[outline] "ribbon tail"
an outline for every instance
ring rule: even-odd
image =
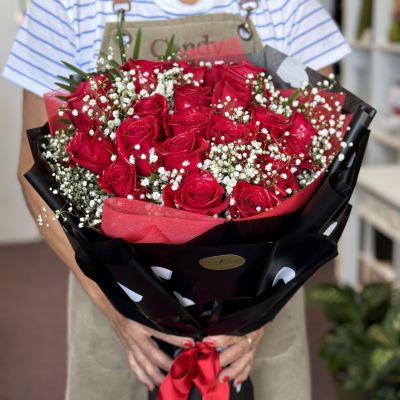
[[[218,376],[221,370],[218,351],[213,348],[209,348],[203,352],[203,356],[198,361],[199,375],[194,381],[202,396],[202,400],[229,400],[230,392],[229,382],[220,383],[218,379]]]
[[[170,399],[179,400],[187,400],[190,393],[190,392],[183,393],[178,390],[175,385],[173,379],[169,373],[160,386],[158,395],[157,400],[172,400]]]

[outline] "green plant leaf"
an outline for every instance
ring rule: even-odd
[[[60,118],[58,119],[57,120],[57,121],[63,124],[68,126],[72,124],[72,121],[68,119],[64,118]]]
[[[380,323],[383,319],[389,308],[391,303],[391,288],[390,284],[386,283],[376,283],[365,286],[360,295],[361,297],[361,306],[363,317],[367,326],[375,323]]]
[[[117,25],[117,27],[118,43],[119,47],[121,62],[123,65],[126,61],[126,51],[124,41],[124,35],[121,22],[120,24],[119,22]]]
[[[397,306],[392,306],[387,313],[384,319],[383,323],[385,330],[388,334],[393,336],[396,338],[396,342],[399,343],[400,339],[400,305],[395,305]]]
[[[389,371],[394,365],[394,361],[397,360],[396,353],[395,349],[389,349],[381,347],[377,347],[372,350],[369,359],[369,366],[371,370],[371,375],[381,376]]]
[[[88,79],[90,75],[84,71],[73,65],[67,62],[63,61],[61,62],[71,70],[75,72],[76,74],[80,76],[86,80]]]
[[[140,54],[141,45],[142,37],[142,30],[143,29],[139,28],[136,34],[135,41],[133,49],[133,53],[132,58],[134,59],[138,59]]]
[[[396,338],[387,333],[382,325],[378,324],[373,324],[375,325],[370,326],[367,331],[367,335],[370,340],[379,345],[390,348],[396,346]]]
[[[78,86],[80,82],[77,81],[72,78],[62,76],[58,75],[57,74],[57,78],[58,78],[64,81],[65,82],[69,83],[72,86],[78,87],[76,86]]]
[[[361,312],[358,305],[358,295],[351,287],[342,287],[332,284],[326,284],[311,288],[307,292],[307,299],[321,308],[328,319],[336,323],[343,323],[353,321],[358,321],[362,319]]]
[[[62,101],[68,101],[68,97],[64,96],[55,96],[56,98]]]
[[[167,48],[163,56],[159,57],[163,60],[167,60],[169,58],[174,56],[178,51],[179,50],[178,47],[175,42],[175,35],[172,35],[168,43]]]
[[[61,88],[70,92],[71,93],[73,93],[75,91],[76,87],[71,85],[63,84],[65,83],[56,82],[55,84]]]

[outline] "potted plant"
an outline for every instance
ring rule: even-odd
[[[329,369],[334,375],[339,387],[340,399],[345,400],[400,400],[400,304],[394,300],[394,292],[389,284],[383,283],[376,283],[365,286],[361,291],[357,291],[350,287],[342,287],[331,284],[322,285],[312,288],[308,292],[308,299],[313,303],[321,307],[326,317],[333,323],[333,327],[324,335],[320,352],[321,357],[326,360]]]

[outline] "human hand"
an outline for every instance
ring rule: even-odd
[[[192,338],[169,335],[157,331],[119,315],[118,317],[113,319],[112,323],[121,340],[127,352],[130,367],[140,381],[146,386],[148,390],[152,391],[156,385],[160,385],[166,376],[160,370],[169,371],[173,361],[168,355],[161,350],[153,337],[178,347],[189,348],[194,346],[194,342]]]
[[[213,347],[224,348],[224,349],[220,354],[220,363],[222,370],[218,377],[221,382],[226,382],[230,380],[234,380],[234,386],[239,385],[247,379],[250,373],[253,364],[257,346],[264,334],[266,328],[262,327],[244,336],[227,336],[223,335],[206,337],[203,342]]]

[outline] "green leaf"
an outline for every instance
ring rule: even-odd
[[[134,59],[138,59],[140,54],[141,43],[142,39],[142,30],[143,29],[139,28],[136,35],[135,40],[133,52],[132,58]]]
[[[78,86],[79,84],[79,82],[71,78],[66,77],[58,75],[57,74],[57,78],[58,78],[68,83],[73,86]]]
[[[117,61],[113,59],[109,60],[107,54],[103,52],[100,52],[100,56],[107,60],[107,63],[116,69],[118,69],[119,70],[121,66]]]
[[[400,340],[400,306],[396,305],[390,308],[385,317],[383,323],[383,325],[387,333],[392,336],[396,337],[398,343]]]
[[[64,96],[56,96],[56,98],[62,101],[68,101],[68,97]]]
[[[165,54],[160,58],[164,59],[168,59],[168,58],[173,56],[178,50],[178,49],[175,42],[175,35],[172,35],[168,43],[168,45]]]
[[[287,102],[288,105],[292,105],[293,103],[300,94],[302,91],[301,87],[300,89],[299,87],[289,98],[287,101]]]
[[[68,126],[72,124],[72,121],[68,119],[64,118],[61,118],[57,119],[57,121]]]
[[[124,64],[126,61],[126,53],[124,41],[124,36],[122,27],[122,23],[119,22],[117,25],[117,28],[118,42],[120,54],[121,62],[122,63]]]
[[[351,287],[341,287],[331,284],[325,284],[327,285],[322,285],[312,288],[307,291],[307,297],[309,301],[317,305],[321,308],[328,319],[339,324],[352,321],[357,321],[361,320],[361,312],[357,303],[357,294]]]
[[[114,68],[118,70],[120,69],[121,65],[117,62],[114,60],[108,60],[109,64]]]
[[[83,78],[87,80],[89,78],[89,74],[75,66],[67,62],[63,61],[62,62],[62,63],[77,74]]]
[[[367,332],[367,336],[375,343],[385,347],[392,347],[396,345],[396,342],[392,336],[387,333],[384,329],[382,325],[378,324],[373,325],[368,328]]]
[[[61,88],[70,92],[70,93],[74,92],[75,88],[74,86],[69,85],[62,83],[58,82],[54,83]]]

